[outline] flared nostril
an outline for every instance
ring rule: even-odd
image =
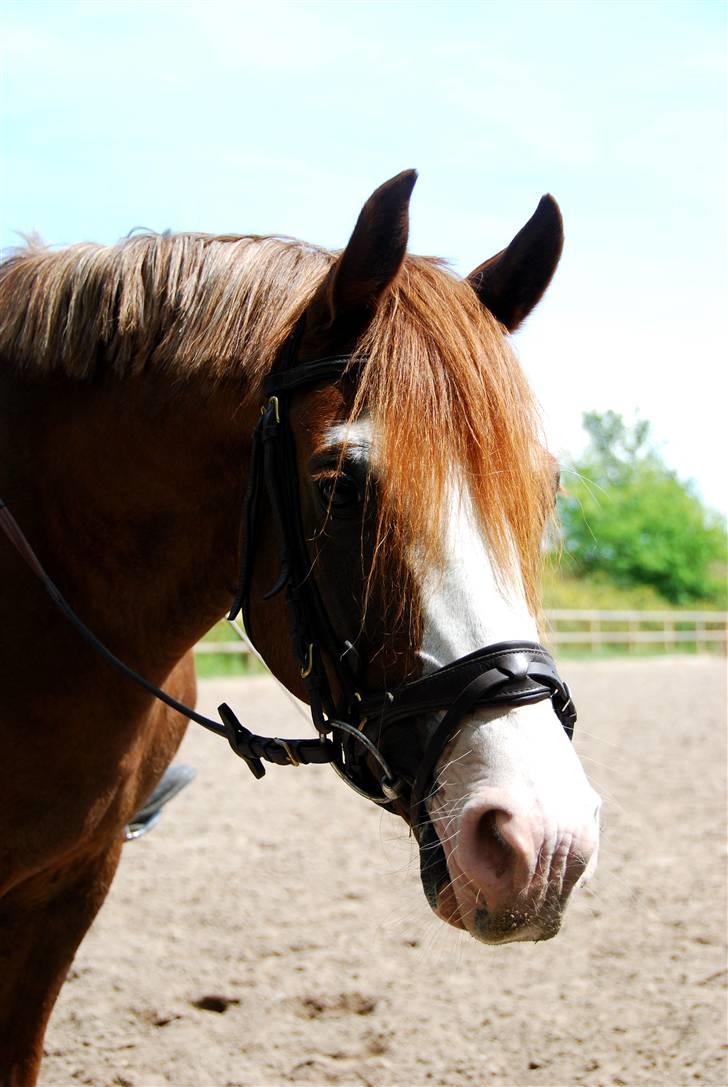
[[[499,822],[509,818],[508,813],[493,809],[480,816],[474,828],[474,845],[481,863],[489,869],[498,880],[505,876],[513,864],[514,858],[512,849],[502,836],[499,829]]]

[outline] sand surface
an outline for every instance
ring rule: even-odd
[[[364,1085],[371,1087],[573,1085],[722,1085],[726,1083],[725,912],[725,663],[714,658],[684,658],[565,664],[580,712],[576,746],[605,801],[601,866],[591,886],[576,896],[560,936],[539,945],[481,946],[433,918],[420,889],[415,849],[398,821],[356,797],[328,768],[277,769],[257,783],[222,741],[191,726],[181,756],[199,769],[197,781],[174,801],[153,833],[127,846],[112,892],[77,957],[47,1035],[42,1087],[90,1084],[96,1087],[259,1087],[294,1083]],[[210,711],[222,698],[233,702],[257,732],[308,734],[271,679],[203,682],[200,704]]]

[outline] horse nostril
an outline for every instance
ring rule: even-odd
[[[489,912],[494,913],[512,907],[519,895],[526,891],[530,883],[537,859],[529,820],[498,801],[495,796],[491,798],[483,796],[466,810],[460,830],[457,854],[457,866],[469,883],[480,895]]]
[[[508,819],[508,813],[496,809],[487,810],[479,819],[475,831],[476,846],[479,857],[496,878],[500,879],[513,865],[514,858],[512,848],[503,838],[498,828],[499,817]]]

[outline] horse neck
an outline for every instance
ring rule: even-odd
[[[9,468],[0,472],[0,490],[23,527],[51,577],[84,620],[121,651],[161,675],[221,616],[233,595],[238,563],[238,541],[247,452],[254,411],[240,411],[242,390],[190,383],[176,389],[169,378],[146,376],[94,383],[15,384],[0,390],[8,410],[0,436],[0,458]]]

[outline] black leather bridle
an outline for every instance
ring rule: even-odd
[[[334,629],[316,583],[303,525],[295,445],[288,418],[291,399],[301,390],[326,381],[336,381],[356,366],[353,356],[332,356],[301,363],[295,359],[304,324],[300,319],[264,383],[265,401],[253,436],[239,587],[228,618],[232,618],[242,609],[247,635],[254,642],[251,590],[262,503],[267,496],[280,538],[281,573],[266,597],[285,590],[290,608],[292,646],[306,690],[318,738],[286,739],[256,735],[242,725],[227,703],[219,706],[220,721],[209,719],[172,697],[117,658],[75,614],[44,569],[4,501],[0,500],[0,527],[42,583],[54,604],[100,656],[153,696],[209,730],[225,737],[258,779],[265,774],[264,762],[292,766],[330,762],[353,789],[379,805],[390,807],[407,816],[421,843],[432,833],[424,802],[440,757],[463,717],[476,708],[515,707],[548,700],[570,739],[576,719],[576,709],[548,651],[540,644],[527,641],[502,642],[488,646],[388,691],[369,691],[362,685],[366,667],[353,644]],[[328,673],[336,678],[336,694]]]

